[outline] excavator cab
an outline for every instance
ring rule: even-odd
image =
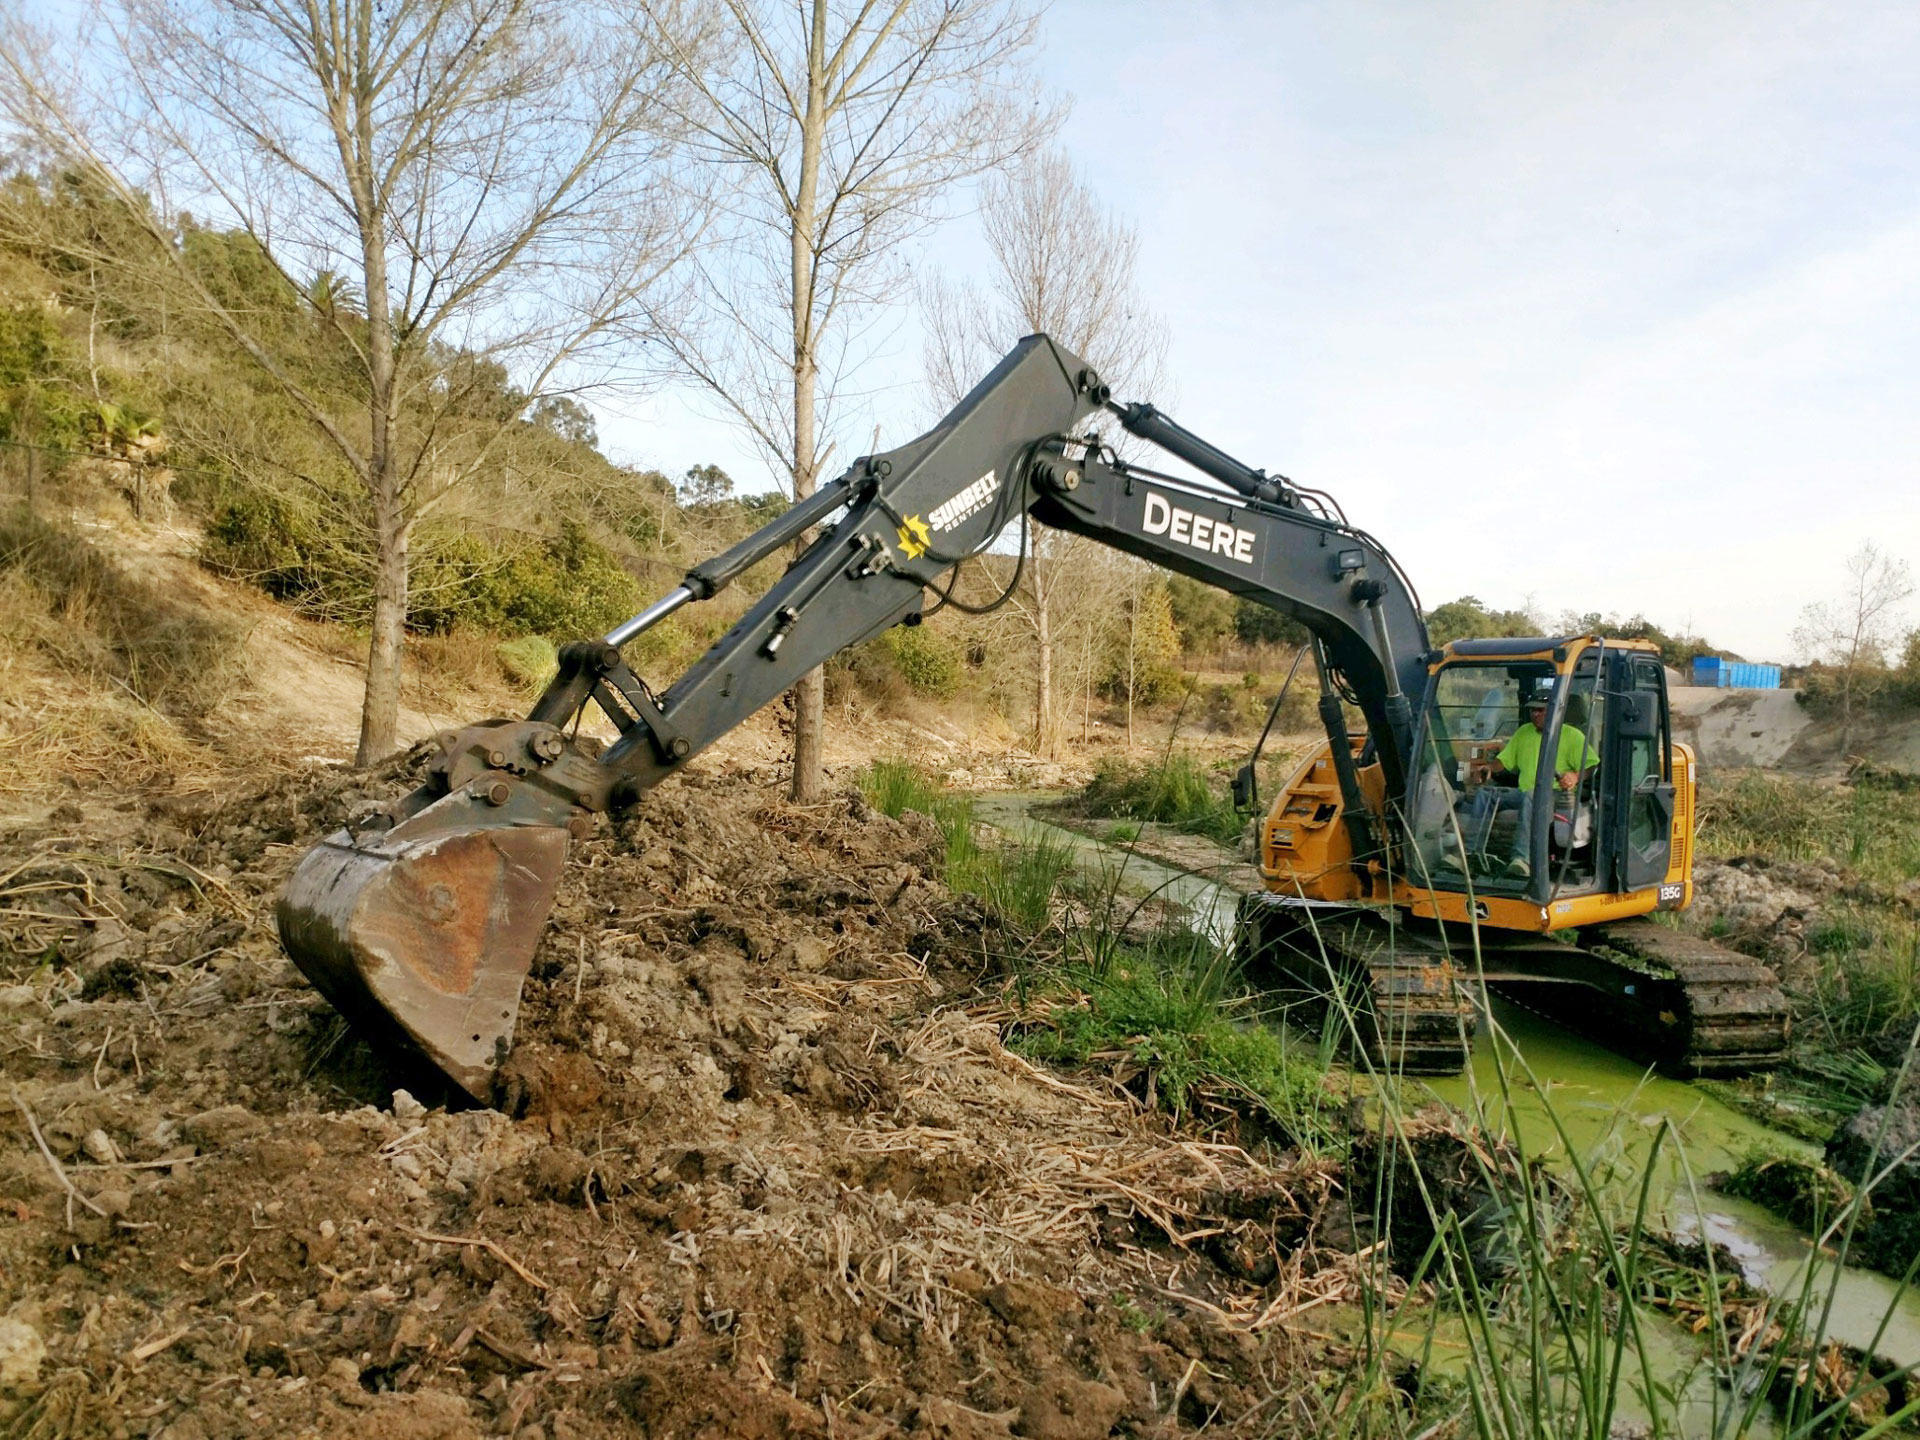
[[[1515,928],[1555,929],[1638,913],[1686,899],[1684,879],[1668,888],[1676,850],[1677,768],[1660,658],[1649,642],[1583,637],[1466,640],[1448,645],[1431,672],[1421,722],[1409,807],[1408,885],[1416,889],[1474,895],[1526,922]]]

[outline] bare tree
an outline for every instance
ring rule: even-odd
[[[955,184],[1003,165],[1044,138],[1054,122],[1026,71],[1037,24],[1021,0],[719,0],[717,27],[697,40],[678,34],[657,0],[641,0],[672,47],[691,100],[683,114],[726,200],[723,240],[695,268],[696,319],[670,333],[677,362],[739,419],[776,466],[787,473],[796,501],[813,493],[829,456],[836,404],[868,338],[859,323],[899,288],[898,247],[938,219]],[[819,786],[823,687],[816,671],[796,685],[792,795],[811,800]]]
[[[1810,661],[1830,666],[1838,681],[1842,710],[1841,751],[1850,751],[1858,706],[1871,687],[1874,675],[1884,667],[1886,651],[1899,635],[1900,606],[1915,592],[1908,566],[1867,541],[1846,560],[1847,586],[1835,599],[1806,606],[1793,636],[1797,650]]]
[[[922,288],[926,322],[926,368],[931,389],[944,408],[957,401],[1018,336],[1043,330],[1091,363],[1118,395],[1151,393],[1161,388],[1167,343],[1165,326],[1142,301],[1137,283],[1138,232],[1109,212],[1063,154],[1051,151],[986,184],[981,219],[993,267],[986,285],[933,279]],[[1035,531],[1024,591],[1011,602],[1026,619],[1037,651],[1034,733],[1036,749],[1053,754],[1061,738],[1055,684],[1062,592],[1089,593],[1071,584],[1088,542],[1070,533]]]
[[[57,51],[17,17],[0,23],[0,115],[67,166],[87,171],[141,237],[137,251],[83,255],[88,264],[145,266],[268,374],[364,490],[371,512],[372,626],[358,757],[363,764],[395,748],[413,529],[441,500],[483,470],[517,412],[476,428],[451,352],[475,378],[504,366],[526,399],[599,376],[614,325],[640,311],[651,288],[687,247],[687,204],[671,183],[674,70],[655,45],[661,31],[559,0],[291,0],[191,5],[181,0],[106,0],[72,71],[59,77],[47,58]],[[350,357],[345,387],[321,387],[282,343],[274,322],[211,285],[180,243],[188,206],[207,223],[242,230]]]

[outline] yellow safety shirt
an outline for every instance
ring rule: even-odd
[[[1531,785],[1536,775],[1543,734],[1530,722],[1523,725],[1510,739],[1496,759],[1502,768],[1517,773],[1524,784]],[[1582,771],[1598,763],[1598,755],[1587,743],[1583,732],[1572,724],[1562,724],[1558,740],[1554,769],[1556,775]]]

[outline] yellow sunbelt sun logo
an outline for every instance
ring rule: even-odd
[[[897,532],[900,547],[907,559],[919,559],[930,547],[931,535],[928,525],[918,515],[906,517]]]

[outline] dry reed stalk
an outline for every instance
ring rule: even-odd
[[[402,1232],[424,1241],[483,1249],[502,1262],[526,1283],[537,1290],[545,1291],[550,1287],[511,1256],[506,1250],[493,1240],[476,1236],[454,1236],[430,1233],[399,1225]]]
[[[86,1208],[102,1218],[107,1218],[107,1211],[77,1189],[46,1143],[33,1111],[16,1087],[11,1094],[15,1105],[27,1122],[31,1135],[52,1174],[67,1196],[69,1203],[68,1216],[71,1229],[71,1202],[77,1200]]]

